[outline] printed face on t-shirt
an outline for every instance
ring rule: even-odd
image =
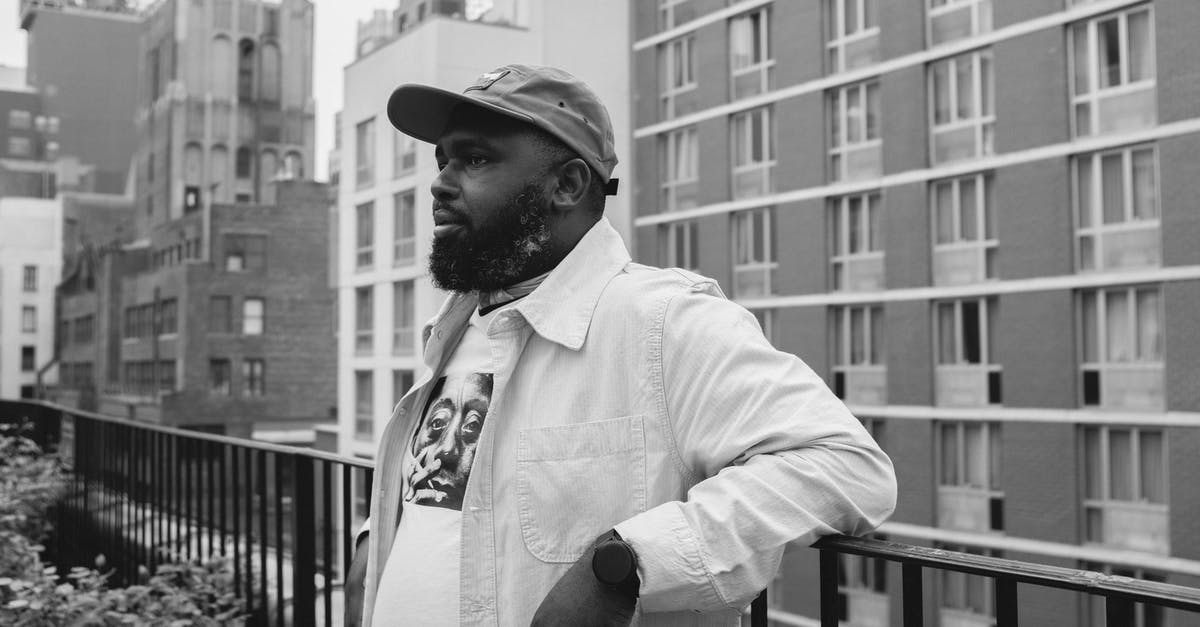
[[[407,475],[408,485],[404,498],[405,502],[461,510],[465,490],[473,462],[478,439],[490,405],[493,381],[490,372],[450,375],[440,378],[432,391],[428,407],[412,443],[412,463]]]

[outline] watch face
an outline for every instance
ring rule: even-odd
[[[609,585],[618,585],[627,579],[635,567],[632,552],[628,546],[619,541],[609,541],[598,547],[593,558],[593,570],[598,580]]]

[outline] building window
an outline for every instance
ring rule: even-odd
[[[659,226],[659,246],[662,267],[675,267],[698,272],[698,224],[693,221],[667,223]]]
[[[1003,493],[1000,486],[1001,442],[999,424],[982,422],[942,422],[937,425],[938,477],[938,526],[942,528],[981,532],[1004,531]]]
[[[946,570],[940,570],[939,577],[941,588],[939,618],[941,625],[968,625],[984,627],[996,624],[995,613],[994,580],[987,577]],[[937,543],[937,547],[944,550],[1000,558],[1001,554],[993,550],[970,546],[948,545]]]
[[[992,0],[929,0],[928,14],[928,34],[930,45],[932,46],[992,31]]]
[[[359,188],[370,186],[374,181],[374,157],[375,131],[374,118],[362,122],[356,125],[356,183]]]
[[[696,128],[693,127],[671,131],[660,138],[662,177],[662,189],[660,199],[660,211],[673,211],[691,208],[697,206],[698,180],[698,141]]]
[[[354,434],[356,439],[369,440],[373,437],[374,429],[373,375],[372,371],[355,371],[355,411]]]
[[[162,392],[171,392],[176,391],[177,386],[176,365],[176,360],[164,360],[158,362],[158,390]]]
[[[846,554],[838,555],[840,565],[838,576],[839,619],[843,624],[854,625],[885,625],[889,623],[889,602],[887,594],[887,560]],[[876,539],[887,539],[876,535]]]
[[[834,290],[874,291],[883,288],[883,244],[881,240],[882,203],[880,192],[872,192],[829,199],[829,215],[831,247],[831,277]]]
[[[31,265],[25,265],[23,268],[23,279],[22,283],[24,292],[36,292],[38,288],[38,270],[37,266]]]
[[[833,390],[837,396],[851,403],[870,405],[880,405],[886,403],[886,375],[885,368],[883,307],[879,305],[838,306],[831,310],[831,330],[833,374]]]
[[[1077,263],[1081,271],[1157,266],[1161,264],[1161,235],[1156,152],[1152,145],[1079,156],[1073,160],[1074,203],[1078,228]]]
[[[1082,371],[1082,400],[1084,405],[1132,409],[1162,410],[1164,396],[1162,295],[1160,287],[1142,287],[1114,288],[1086,291],[1080,295],[1083,340]]]
[[[393,405],[398,404],[401,400],[406,392],[413,387],[414,380],[412,371],[405,369],[397,369],[392,371],[393,401]]]
[[[166,299],[160,302],[160,323],[159,334],[174,334],[178,333],[178,304],[176,299]]]
[[[360,354],[372,353],[373,345],[373,290],[371,286],[356,288],[356,316],[355,351]]]
[[[1084,500],[1086,540],[1122,549],[1162,554],[1169,553],[1167,458],[1165,436],[1163,430],[1105,426],[1083,427],[1085,494]]]
[[[235,176],[239,179],[248,179],[252,177],[252,155],[251,151],[248,147],[242,146],[235,151]],[[248,202],[250,198],[246,197],[244,201]],[[243,202],[243,199],[239,199],[239,202]]]
[[[231,365],[229,359],[211,359],[209,371],[210,387],[210,393],[215,395],[228,396],[231,394]]]
[[[405,175],[414,171],[416,167],[417,145],[416,139],[403,133],[392,133],[393,137],[393,177],[399,177]]]
[[[771,57],[770,42],[770,9],[764,8],[731,19],[729,23],[729,35],[731,78],[731,98],[735,100],[763,93],[771,89],[773,68],[775,63]]]
[[[243,302],[243,327],[242,331],[243,335],[259,335],[263,334],[265,325],[265,301],[261,298],[254,298],[246,297]]]
[[[690,112],[694,106],[687,108],[680,107],[677,98],[682,93],[694,90],[697,85],[695,69],[695,37],[686,36],[669,42],[663,46],[661,54],[662,74],[661,98],[662,106],[662,117],[668,119]]]
[[[696,12],[692,4],[691,0],[659,0],[659,8],[660,30],[667,30],[687,22],[696,17]]]
[[[413,354],[415,309],[414,286],[412,281],[398,281],[393,283],[393,353],[406,355]]]
[[[938,405],[975,406],[1002,403],[1002,371],[993,354],[999,302],[993,297],[939,302],[935,306],[935,325],[934,346],[937,359],[935,378],[935,392]]]
[[[30,139],[26,137],[13,136],[8,138],[8,155],[15,157],[32,157],[32,145]]]
[[[238,101],[247,102],[254,100],[255,84],[254,70],[256,64],[254,43],[248,39],[242,39],[238,45],[239,54],[238,65]]]
[[[998,246],[993,208],[992,179],[989,175],[980,174],[936,182],[931,185],[930,201],[934,228],[933,265],[934,285],[953,285],[973,283],[996,278],[996,257]]]
[[[1111,14],[1076,24],[1070,28],[1072,56],[1072,98],[1074,131],[1078,137],[1152,127],[1157,121],[1155,50],[1153,28],[1152,7],[1147,4],[1119,13]]]
[[[732,193],[734,199],[748,198],[769,194],[774,190],[773,177],[773,169],[776,163],[774,148],[775,129],[770,108],[765,107],[734,115],[731,120],[732,173]]]
[[[826,16],[827,48],[828,69],[832,73],[839,73],[874,63],[879,62],[879,45],[878,0],[826,0],[825,8]]]
[[[231,296],[211,296],[209,302],[209,333],[228,333],[232,331],[232,317]]]
[[[393,196],[394,204],[394,238],[393,265],[400,266],[413,264],[416,254],[415,211],[415,193],[411,190],[397,193]]]
[[[878,122],[880,113],[879,88],[877,81],[846,86],[832,90],[829,95],[830,127],[830,164],[833,180],[838,181],[878,177],[881,173],[881,151],[882,141]]]
[[[374,225],[374,206],[373,201],[356,206],[356,269],[370,269],[373,265]]]
[[[929,74],[932,107],[931,154],[933,163],[938,164],[993,154],[995,117],[994,106],[994,85],[991,50],[982,50],[931,63]]]
[[[29,372],[35,370],[36,366],[36,347],[31,345],[27,345],[21,347],[21,372]]]
[[[14,109],[10,109],[8,116],[8,124],[11,129],[18,130],[27,130],[31,128],[32,124],[32,115],[29,111]]]
[[[225,270],[232,272],[263,272],[266,268],[267,236],[263,235],[235,234],[225,234],[223,238],[224,242]]]
[[[733,293],[736,298],[750,298],[766,296],[772,294],[774,273],[778,265],[775,255],[776,245],[773,224],[774,208],[763,208],[733,214],[731,217],[733,224],[732,232],[733,236]]]
[[[261,397],[265,395],[265,362],[261,359],[247,359],[243,361],[243,367],[244,395],[250,397]]]
[[[21,314],[21,326],[22,332],[35,333],[37,329],[37,314],[35,306],[22,306]]]

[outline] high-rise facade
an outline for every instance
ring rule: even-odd
[[[1200,494],[1190,483],[1200,470],[1200,359],[1200,213],[1197,209],[1200,102],[1196,90],[1200,53],[1190,32],[1200,25],[1200,5],[1191,0],[662,0],[633,3],[636,259],[653,264],[689,268],[718,279],[729,295],[755,313],[775,346],[804,358],[865,422],[897,465],[900,507],[879,533],[896,540],[1196,585],[1200,576],[1200,541],[1194,532]],[[846,559],[839,583],[845,625],[899,625],[900,568]],[[947,574],[928,582],[933,624],[994,625],[995,609],[989,580]],[[816,556],[799,550],[786,558],[772,601],[781,620],[817,616]],[[1103,614],[1071,594],[1031,593],[1020,604],[1022,625],[1103,625]],[[1171,617],[1141,608],[1137,625],[1161,625]]]
[[[473,83],[478,75],[508,62],[560,66],[588,82],[608,106],[618,141],[617,178],[632,172],[628,142],[619,139],[629,135],[628,12],[624,3],[553,0],[474,2],[421,2],[399,1],[388,30],[380,26],[381,16],[359,24],[359,56],[344,72],[344,108],[340,115],[338,218],[338,382],[339,450],[346,455],[374,456],[378,437],[396,402],[411,385],[421,365],[421,325],[435,314],[446,294],[434,288],[427,274],[426,263],[433,231],[430,186],[438,172],[432,148],[394,130],[386,117],[386,103],[394,87],[411,81],[458,91]],[[629,186],[623,183],[620,195],[608,199],[606,214],[620,232],[628,236]],[[596,32],[606,33],[600,40],[590,36]],[[586,48],[577,44],[585,39],[591,42]]]
[[[334,345],[328,257],[331,199],[326,185],[302,179],[311,175],[314,151],[312,83],[313,7],[307,0],[162,0],[142,12],[138,52],[126,60],[137,67],[136,149],[128,226],[121,231],[82,228],[61,288],[61,328],[65,399],[103,412],[196,429],[291,443],[312,443],[314,424],[330,420],[335,397],[332,354]]]

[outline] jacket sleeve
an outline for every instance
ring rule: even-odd
[[[660,371],[663,402],[681,462],[694,476],[686,500],[663,503],[615,526],[638,554],[643,612],[744,608],[774,577],[787,544],[807,546],[823,535],[838,533],[861,535],[881,524],[894,510],[897,486],[892,464],[856,418],[813,371],[796,356],[775,350],[763,335],[752,314],[722,297],[712,284],[701,284],[671,299],[663,314]]]

